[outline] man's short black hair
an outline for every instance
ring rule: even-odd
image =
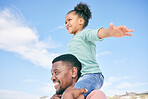
[[[62,55],[61,55],[55,58],[52,62],[52,64],[53,64],[58,61],[61,61],[66,63],[70,63],[71,65],[70,64],[71,68],[73,67],[76,67],[77,69],[77,71],[78,79],[81,75],[81,71],[80,73],[81,69],[81,63],[80,62],[74,55],[70,54],[64,54]],[[69,65],[68,64],[68,66],[69,66]]]

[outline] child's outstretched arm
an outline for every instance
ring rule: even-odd
[[[128,32],[132,32],[135,30],[131,29],[130,29],[122,25],[120,26],[114,27],[112,22],[111,24],[110,22],[110,27],[107,29],[101,28],[98,32],[99,39],[100,38],[104,39],[102,38],[113,37],[120,37],[127,36],[131,36],[133,35]]]

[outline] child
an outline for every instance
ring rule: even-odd
[[[88,29],[84,29],[88,24],[91,17],[91,12],[89,8],[86,4],[80,3],[74,8],[75,9],[67,13],[65,21],[66,27],[69,33],[74,35],[68,44],[68,53],[75,55],[78,58],[82,65],[82,69],[81,71],[82,75],[81,76],[75,85],[74,88],[78,89],[82,88],[86,88],[88,90],[86,94],[85,92],[83,95],[83,98],[87,98],[86,97],[92,90],[99,89],[102,87],[104,79],[103,75],[96,60],[96,46],[95,41],[100,40],[100,42],[103,38],[112,37],[118,37],[127,36],[131,36],[133,35],[128,32],[133,32],[133,29],[129,29],[124,26],[122,26],[114,27],[112,23],[111,23],[109,28],[107,29],[101,28],[96,30]],[[72,96],[67,98],[67,99],[74,99],[73,95],[70,95]],[[67,92],[64,92],[63,97],[65,97],[66,97],[66,93],[69,91],[65,91]],[[64,95],[65,94],[65,96]]]

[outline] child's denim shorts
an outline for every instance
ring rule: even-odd
[[[88,91],[88,92],[83,94],[86,99],[87,96],[92,90],[99,89],[102,87],[104,80],[104,75],[103,77],[102,73],[89,73],[87,74],[86,74],[80,77],[76,83],[75,84],[74,88],[78,89],[82,88],[86,88]]]

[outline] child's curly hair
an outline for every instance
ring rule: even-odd
[[[83,29],[84,28],[88,25],[89,21],[89,20],[92,16],[92,14],[87,4],[85,4],[81,2],[79,4],[78,3],[76,7],[73,8],[75,9],[68,12],[69,13],[74,11],[76,15],[77,14],[81,19],[82,16],[85,22],[84,23]]]

